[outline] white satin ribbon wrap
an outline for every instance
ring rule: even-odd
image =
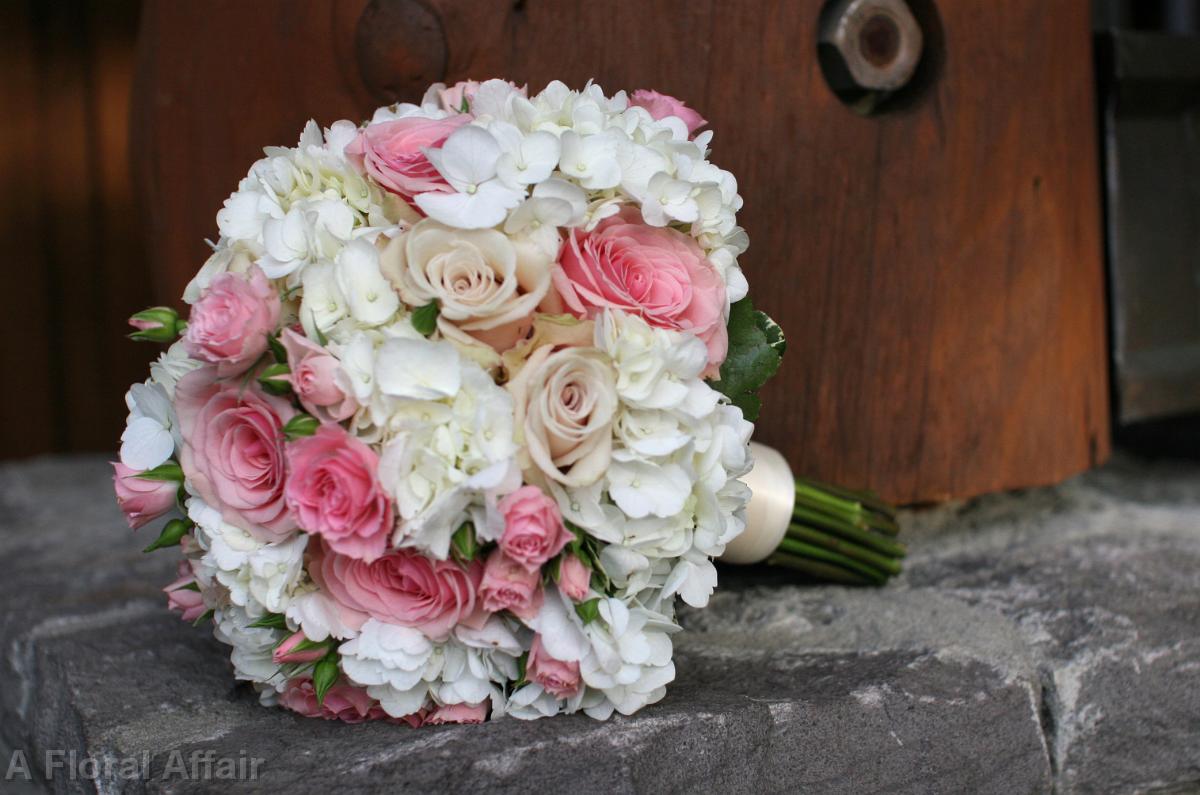
[[[747,508],[745,530],[727,546],[720,560],[727,563],[748,564],[763,561],[776,550],[790,523],[795,502],[795,479],[784,457],[774,449],[752,441],[750,445],[755,462],[753,468],[743,479],[753,493]]]

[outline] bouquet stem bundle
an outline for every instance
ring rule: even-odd
[[[895,538],[900,530],[895,520],[895,509],[871,492],[857,492],[799,477],[795,484],[795,504],[788,528],[776,551],[768,558],[767,563],[801,572],[816,579],[850,585],[883,585],[891,576],[899,574],[906,549]]]

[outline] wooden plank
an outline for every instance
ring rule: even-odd
[[[758,438],[783,449],[800,471],[852,484],[870,484],[900,502],[932,500],[1056,481],[1103,460],[1109,447],[1103,286],[1088,3],[942,3],[933,46],[939,67],[928,89],[900,109],[867,118],[849,112],[824,84],[815,55],[819,2],[618,0],[600,5],[579,0],[496,2],[389,0],[183,4],[150,2],[144,19],[139,126],[149,137],[145,178],[153,193],[151,256],[170,273],[162,288],[174,296],[204,257],[200,240],[214,231],[213,213],[264,143],[291,143],[306,118],[362,117],[384,100],[443,70],[447,80],[503,76],[538,88],[553,77],[578,85],[593,77],[608,89],[654,87],[681,97],[702,111],[717,130],[714,159],[737,174],[746,206],[740,218],[754,242],[744,261],[756,301],[789,332],[788,362],[766,394],[767,413]],[[356,29],[363,8],[372,13],[374,29]],[[402,75],[393,83],[380,83],[388,62]],[[361,47],[375,29],[388,46]]]
[[[56,421],[61,405],[53,373],[52,341],[57,310],[50,301],[50,276],[42,265],[46,237],[40,222],[44,205],[35,154],[41,147],[38,119],[40,76],[32,4],[2,3],[0,7],[0,102],[8,110],[0,127],[0,171],[6,187],[0,198],[0,232],[9,247],[5,286],[0,303],[0,334],[5,341],[0,347],[0,367],[4,388],[0,390],[0,456],[14,457],[47,451],[63,444],[65,436]]]

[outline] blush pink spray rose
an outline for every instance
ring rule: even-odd
[[[322,536],[331,549],[339,554],[369,562],[384,554],[393,526],[392,502],[377,483],[378,456],[369,446],[336,425],[323,425],[311,436],[298,439],[287,446],[287,460],[290,471],[285,490],[286,499],[300,527],[307,532]]]
[[[430,119],[422,117],[410,117],[368,124],[345,149],[345,155],[386,189],[409,200],[417,194],[434,191],[449,191],[448,185],[427,158],[422,150],[439,148],[450,134],[471,120],[469,115],[459,114],[441,119]]]
[[[183,341],[188,355],[197,360],[217,365],[218,373],[223,377],[238,375],[248,369],[268,348],[267,335],[275,332],[282,306],[277,291],[256,266],[247,274],[225,272],[216,277],[201,298],[192,307]]]
[[[526,485],[501,499],[498,505],[499,511],[504,515],[505,527],[498,545],[510,559],[522,565],[527,571],[536,572],[549,560],[558,554],[573,538],[573,534],[566,529],[557,503],[536,486]]]
[[[267,542],[282,540],[297,526],[283,498],[286,475],[283,425],[297,413],[289,401],[263,393],[254,383],[243,386],[236,380],[219,380],[216,367],[203,367],[184,376],[176,386],[176,411],[184,443],[180,456],[180,464],[192,488],[207,504],[220,511],[224,520]]]
[[[649,226],[628,210],[601,223],[590,233],[572,229],[559,257],[559,266],[553,271],[553,283],[568,310],[579,317],[593,317],[606,307],[639,316],[651,326],[692,333],[707,344],[710,375],[714,375],[727,354],[728,340],[725,320],[726,296],[724,283],[693,238],[671,228]]]

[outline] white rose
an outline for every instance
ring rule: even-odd
[[[451,229],[429,218],[418,223],[406,234],[393,239],[382,252],[381,268],[409,306],[420,307],[436,300],[440,307],[440,316],[500,349],[510,347],[518,335],[505,328],[526,323],[549,289],[551,260],[541,248],[523,247],[520,254],[504,234],[492,229],[467,230]]]
[[[550,478],[571,487],[587,486],[603,476],[611,459],[614,415],[617,405],[613,370],[608,358],[599,350],[592,348],[567,348],[556,352],[548,345],[535,351],[507,387],[514,397],[517,425],[524,432],[524,441],[533,465]]]

